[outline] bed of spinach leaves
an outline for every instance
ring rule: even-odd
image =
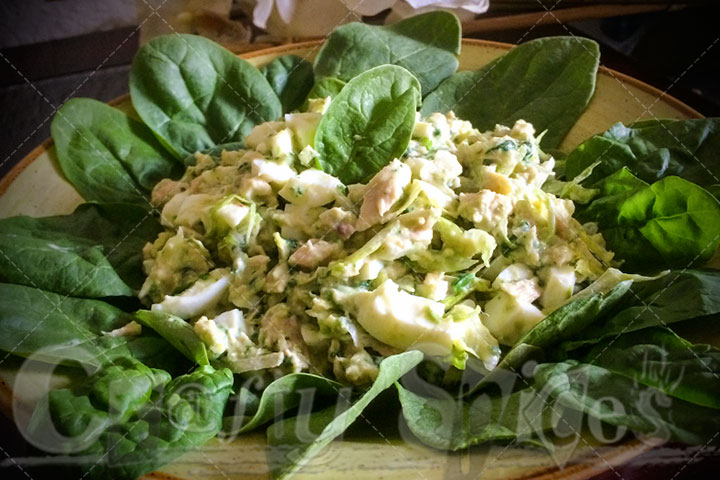
[[[648,282],[621,281],[614,289],[577,298],[546,317],[506,354],[497,369],[485,377],[446,372],[442,388],[423,381],[400,380],[423,360],[415,350],[383,359],[377,381],[366,392],[351,392],[332,380],[308,374],[287,375],[259,390],[237,385],[229,402],[233,378],[229,371],[211,368],[205,348],[184,321],[148,312],[133,316],[134,296],[143,281],[141,249],[161,230],[147,196],[158,179],[179,175],[197,150],[218,153],[227,143],[238,148],[254,125],[277,118],[314,98],[334,98],[316,133],[319,167],[351,184],[371,176],[408,147],[416,112],[453,111],[481,130],[523,118],[545,133],[542,146],[556,148],[587,106],[594,92],[599,57],[597,44],[584,38],[556,37],[527,42],[475,72],[457,72],[461,33],[458,19],[446,12],[431,12],[383,28],[355,23],[340,27],[329,36],[313,64],[297,56],[281,56],[260,70],[206,39],[190,35],[159,36],[142,47],[132,66],[130,89],[136,116],[89,99],[71,99],[58,112],[51,126],[59,164],[66,178],[88,202],[69,215],[39,219],[16,217],[0,221],[0,289],[0,349],[15,355],[91,368],[91,375],[69,389],[51,391],[37,406],[29,429],[49,451],[77,455],[83,475],[99,478],[135,478],[206,442],[225,426],[225,434],[237,434],[267,425],[270,465],[276,477],[288,477],[352,424],[376,396],[395,386],[408,430],[430,447],[454,450],[485,442],[515,442],[550,448],[549,436],[567,412],[582,413],[622,430],[701,444],[715,440],[720,394],[720,351],[712,345],[690,344],[671,329],[720,316],[720,271],[700,268],[714,253],[720,241],[720,205],[714,196],[720,172],[718,119],[649,121],[613,128],[584,142],[564,160],[565,179],[591,189],[579,218],[597,223],[614,251],[630,271],[679,268]],[[144,324],[143,334],[133,337],[106,335],[134,319]],[[323,410],[304,410],[302,399],[307,390],[313,392]],[[655,409],[638,402],[640,398],[671,398]],[[622,412],[602,402],[610,395],[622,402]]]

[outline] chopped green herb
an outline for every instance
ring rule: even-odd
[[[486,153],[490,153],[496,151],[501,151],[505,152],[513,150],[517,150],[518,146],[514,140],[510,139],[504,141],[497,145],[487,150]]]
[[[451,287],[453,295],[458,295],[463,293],[467,291],[472,285],[475,279],[475,275],[472,273],[466,273],[454,280]]]

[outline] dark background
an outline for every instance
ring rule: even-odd
[[[26,29],[39,29],[53,18],[33,18],[30,12],[18,13],[20,3],[3,0],[0,6],[0,72],[0,177],[48,136],[53,113],[68,99],[75,96],[86,96],[106,101],[127,93],[130,63],[139,43],[139,27],[128,22],[108,28],[100,23],[96,31],[59,39],[23,43],[18,41]],[[720,7],[710,2],[678,10],[676,5],[671,8],[668,2],[668,9],[644,14],[575,21],[565,25],[553,24],[536,26],[526,35],[528,28],[487,32],[472,36],[479,38],[514,43],[544,36],[573,34],[593,38],[601,44],[602,64],[640,79],[681,100],[706,116],[720,116]],[[716,449],[702,449],[670,445],[641,455],[625,465],[597,476],[596,480],[670,479],[716,478],[720,469],[720,452]],[[32,472],[30,477],[13,463],[12,457],[34,455],[16,431],[13,422],[0,414],[0,478],[59,478],[59,471]],[[42,32],[24,37],[42,39]]]

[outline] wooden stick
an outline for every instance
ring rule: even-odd
[[[504,16],[488,17],[482,17],[465,22],[462,26],[464,35],[469,34],[502,30],[527,28],[533,26],[560,23],[597,18],[603,18],[659,11],[668,9],[668,5],[651,5],[643,4],[629,5],[605,4],[582,7],[561,8],[550,12],[544,11]]]

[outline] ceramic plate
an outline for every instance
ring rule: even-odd
[[[385,478],[426,480],[464,478],[503,479],[587,478],[630,459],[651,446],[637,441],[608,446],[593,444],[588,436],[551,454],[538,450],[501,446],[483,446],[459,453],[450,453],[429,449],[409,439],[398,426],[398,417],[377,419],[380,412],[370,412],[338,441],[334,442],[297,475],[297,479],[323,479],[350,478],[359,480]],[[699,113],[664,93],[637,80],[612,70],[600,68],[595,94],[589,106],[559,148],[568,151],[593,134],[603,132],[616,122],[628,123],[649,118],[699,118]],[[33,151],[0,181],[0,218],[21,214],[40,216],[71,213],[82,200],[59,171],[52,141],[48,140]],[[185,455],[146,478],[261,479],[269,478],[265,454],[264,431],[230,440],[213,440],[199,450]],[[31,376],[21,386],[13,384],[23,360],[10,357],[0,365],[0,407],[22,426],[37,399],[51,386],[55,387],[68,383],[67,371],[57,370],[48,386],[39,365],[25,365]],[[474,70],[508,51],[510,45],[486,41],[464,40],[460,57],[460,70]],[[242,55],[256,66],[262,66],[279,55],[294,54],[312,61],[321,46],[320,41],[288,45]],[[113,106],[126,110],[132,109],[128,96],[112,101]]]

